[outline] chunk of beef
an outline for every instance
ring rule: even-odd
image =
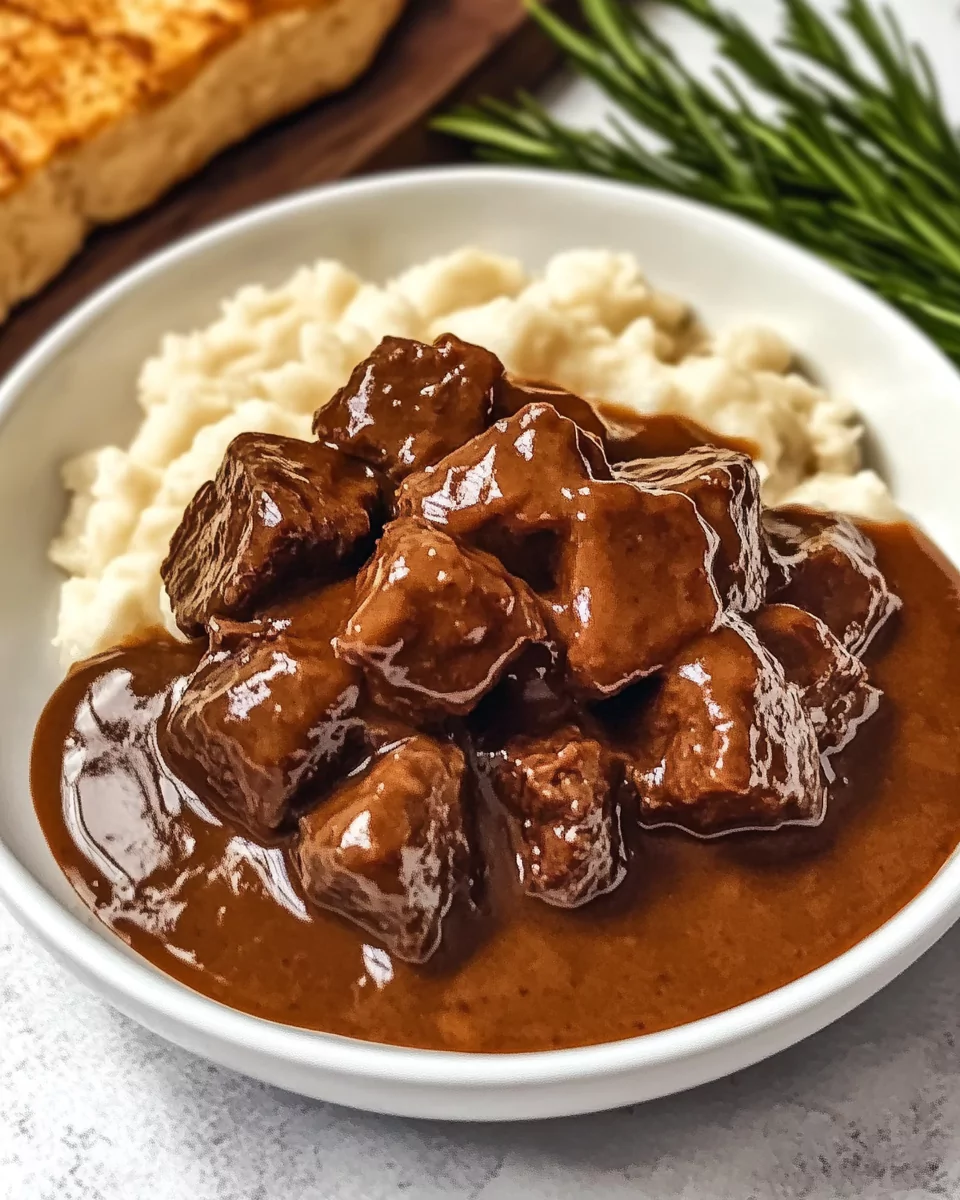
[[[737,828],[774,828],[787,823],[818,823],[824,815],[826,802],[816,731],[796,684],[789,683],[779,662],[760,642],[754,630],[738,617],[730,614],[718,630],[687,645],[670,664],[642,725],[629,774],[637,790],[642,822],[649,825],[674,824],[705,837]]]
[[[320,577],[371,544],[381,504],[380,487],[373,470],[329,447],[277,435],[244,433],[230,442],[216,477],[198,490],[173,536],[161,573],[179,627],[190,636],[199,636],[213,615],[241,619],[250,616],[280,584],[292,577]]]
[[[498,536],[518,540],[543,530],[563,530],[569,522],[572,497],[592,480],[612,478],[600,441],[546,404],[530,404],[512,417],[498,420],[490,428],[438,462],[433,468],[408,477],[396,496],[399,515],[422,516],[452,535],[477,543],[495,541]]]
[[[615,694],[630,683],[659,669],[689,640],[712,629],[723,609],[713,576],[713,559],[718,539],[701,518],[690,498],[680,493],[642,487],[627,481],[594,485],[578,502],[562,552],[557,587],[552,599],[553,622],[566,649],[569,675],[574,689],[587,698],[601,699]]]
[[[702,446],[675,457],[639,459],[622,464],[616,468],[616,477],[633,480],[648,488],[661,487],[690,496],[703,518],[719,537],[719,545],[714,562],[714,572],[718,587],[728,606],[735,611],[752,612],[764,602],[767,583],[767,570],[761,520],[760,481],[751,459],[743,454],[710,446]]]
[[[453,745],[441,744],[423,736],[415,736],[384,752],[365,775],[347,781],[329,801],[301,818],[297,860],[305,894],[318,906],[337,912],[380,939],[391,954],[416,964],[428,960],[441,942],[443,920],[468,872],[468,849],[461,801],[465,764],[463,753]]]
[[[432,345],[404,338],[386,337],[366,360],[355,368],[347,384],[315,415],[313,429],[318,437],[383,470],[395,484],[410,473],[436,462],[485,428],[493,403],[493,390],[504,369],[494,354],[446,333]]]
[[[517,860],[522,886],[527,893],[560,908],[576,908],[615,888],[624,878],[626,866],[617,793],[619,777],[615,761],[600,743],[567,726],[544,738],[517,738],[506,747],[497,772],[498,791],[516,819],[518,838]]]
[[[899,598],[892,594],[876,564],[875,549],[864,533],[845,517],[793,507],[767,511],[764,515],[764,525],[769,544],[772,568],[770,598],[799,607],[819,617],[852,654],[863,654],[879,630],[901,605]]]
[[[173,769],[201,798],[228,812],[257,833],[276,831],[288,821],[302,791],[322,774],[336,771],[352,739],[362,740],[362,676],[356,668],[334,656],[332,638],[352,608],[354,581],[344,581],[249,623],[213,620],[210,646],[159,733],[160,750]]]
[[[414,717],[468,713],[494,685],[509,663],[531,642],[541,641],[547,635],[536,598],[522,581],[510,576],[496,559],[479,551],[464,548],[444,532],[419,518],[401,518],[387,527],[374,558],[359,581],[357,601],[334,645],[340,658],[363,668],[376,699],[391,708]]]
[[[607,696],[666,661],[684,641],[713,627],[721,606],[711,570],[718,540],[687,495],[613,479],[598,441],[547,405],[532,405],[496,425],[430,470],[408,478],[399,491],[399,512],[419,515],[467,541],[490,551],[542,593],[567,656],[575,687],[586,696]]]
[[[850,653],[818,617],[789,604],[770,604],[761,608],[754,618],[753,623],[761,641],[781,663],[787,680],[800,688],[804,704],[817,732],[821,751],[831,754],[849,743],[861,725],[877,711],[880,692],[869,684],[867,670],[860,660]]]
[[[399,514],[421,516],[458,538],[497,556],[510,572],[525,580],[537,591],[548,593],[555,579],[559,543],[572,519],[571,500],[595,478],[610,479],[610,470],[599,441],[550,406],[536,403],[521,410],[515,417],[503,419],[431,469],[407,478],[396,496]]]

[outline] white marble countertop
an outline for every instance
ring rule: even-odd
[[[558,1200],[568,1197],[733,1200],[852,1197],[910,1200],[960,1194],[960,927],[954,930],[898,981],[845,1019],[809,1041],[737,1076],[674,1098],[599,1116],[514,1126],[460,1126],[375,1117],[310,1102],[240,1077],[176,1050],[119,1015],[60,969],[0,909],[0,1200],[379,1200],[387,1197]],[[953,0],[893,0],[907,23],[932,49],[955,113],[960,114],[960,15]],[[587,88],[561,82],[551,90],[553,107],[566,117],[590,120],[600,107]],[[748,19],[766,23],[774,9],[773,0],[739,0],[735,7]]]

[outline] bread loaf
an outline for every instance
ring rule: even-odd
[[[37,290],[73,256],[92,225],[118,220],[153,202],[171,184],[196,170],[219,150],[277,116],[349,84],[367,67],[405,0],[15,0],[0,0],[0,320],[14,303]]]

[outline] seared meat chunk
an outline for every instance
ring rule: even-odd
[[[364,669],[375,697],[386,706],[409,715],[466,714],[494,686],[508,664],[529,644],[547,636],[536,598],[523,581],[510,576],[493,556],[462,547],[446,533],[418,518],[402,518],[387,526],[374,559],[360,578],[356,603],[335,643],[337,655]]]
[[[518,836],[517,860],[525,892],[562,909],[578,907],[615,888],[626,874],[626,860],[621,836],[619,804],[617,794],[618,772],[613,758],[598,741],[585,737],[576,727],[567,726],[544,738],[517,738],[506,747],[497,772],[498,791],[516,820]]]
[[[688,641],[712,629],[723,609],[712,572],[717,539],[698,514],[690,498],[678,492],[647,488],[626,481],[594,485],[589,494],[579,498],[562,553],[557,585],[552,600],[553,622],[566,649],[568,669],[573,689],[587,698],[604,698],[660,668]]]
[[[546,403],[530,404],[510,418],[503,418],[429,469],[405,479],[397,496],[398,514],[421,516],[455,536],[475,542],[495,539],[498,534],[517,540],[543,530],[562,530],[569,523],[571,498],[594,479],[608,479],[612,477],[600,441]]]
[[[397,495],[399,514],[421,516],[460,539],[497,556],[511,573],[525,579],[537,591],[548,592],[554,583],[559,543],[571,522],[571,500],[597,478],[610,479],[610,471],[600,441],[547,404],[531,404],[512,417],[498,420],[491,428],[439,462],[435,467],[407,478]]]
[[[675,457],[638,459],[616,467],[616,477],[633,480],[649,488],[661,487],[690,496],[703,518],[719,537],[719,546],[714,561],[714,573],[718,587],[727,604],[735,611],[752,612],[764,602],[767,576],[761,520],[760,481],[752,461],[747,455],[711,446],[702,446]]]
[[[436,462],[485,428],[492,407],[494,387],[504,370],[496,355],[446,333],[432,345],[404,338],[386,337],[366,360],[355,368],[347,384],[315,415],[313,429],[318,437],[383,470],[395,484],[410,473]]]
[[[299,792],[322,772],[338,765],[349,739],[361,736],[360,712],[362,677],[357,669],[335,657],[331,639],[353,606],[353,581],[346,581],[290,604],[271,615],[248,623],[213,621],[210,646],[159,733],[160,751],[173,769],[203,799],[209,798],[255,832],[271,833],[287,823]]]
[[[862,723],[876,712],[880,696],[879,691],[870,685],[866,669],[860,660],[850,653],[818,617],[789,604],[770,604],[761,608],[752,621],[761,641],[781,663],[787,680],[801,688],[804,705],[812,720],[823,752],[834,752],[850,741]]]
[[[269,434],[243,433],[231,441],[215,478],[200,487],[174,534],[161,573],[179,627],[190,636],[200,636],[212,616],[246,619],[284,582],[293,577],[320,577],[371,542],[381,502],[380,487],[373,470],[327,446]]]
[[[902,606],[899,598],[892,594],[876,564],[874,547],[864,533],[845,517],[794,507],[766,511],[764,519],[772,563],[770,598],[799,607],[819,617],[852,654],[861,656],[884,623]]]
[[[718,540],[689,497],[675,491],[612,480],[600,442],[549,406],[536,404],[502,420],[430,470],[408,478],[399,491],[399,512],[422,516],[460,538],[496,554],[510,570],[527,578],[549,604],[548,612],[566,651],[572,680],[582,695],[607,696],[662,665],[685,641],[713,627],[722,607],[711,570]]]
[[[459,885],[466,883],[469,861],[461,798],[466,761],[459,748],[417,735],[384,752],[365,775],[346,781],[330,800],[302,818],[296,858],[306,896],[317,905],[339,913],[380,939],[390,953],[419,964],[429,959],[441,941],[443,919],[451,905]]]
[[[687,645],[670,664],[643,723],[629,774],[637,790],[643,824],[674,824],[703,836],[740,828],[774,828],[787,823],[817,823],[824,815],[826,799],[816,732],[797,685],[788,681],[780,664],[741,618],[729,614],[720,629]]]

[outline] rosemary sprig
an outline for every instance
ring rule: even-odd
[[[863,53],[853,56],[836,30],[805,0],[783,0],[785,24],[779,44],[791,57],[773,54],[735,14],[720,10],[712,0],[666,0],[715,34],[724,62],[711,85],[695,78],[628,0],[581,0],[582,33],[535,0],[526,0],[533,16],[579,71],[596,81],[620,110],[606,130],[579,131],[560,124],[532,97],[521,93],[513,105],[491,100],[460,108],[434,122],[438,129],[469,141],[489,160],[580,171],[660,188],[733,211],[810,248],[877,291],[920,325],[956,362],[960,363],[960,136],[946,116],[931,65],[921,48],[909,43],[892,11],[873,9],[867,0],[845,0],[840,13],[843,28]],[[744,93],[742,79],[775,102],[775,115],[762,117]],[[654,136],[656,150],[637,135],[641,130]]]

